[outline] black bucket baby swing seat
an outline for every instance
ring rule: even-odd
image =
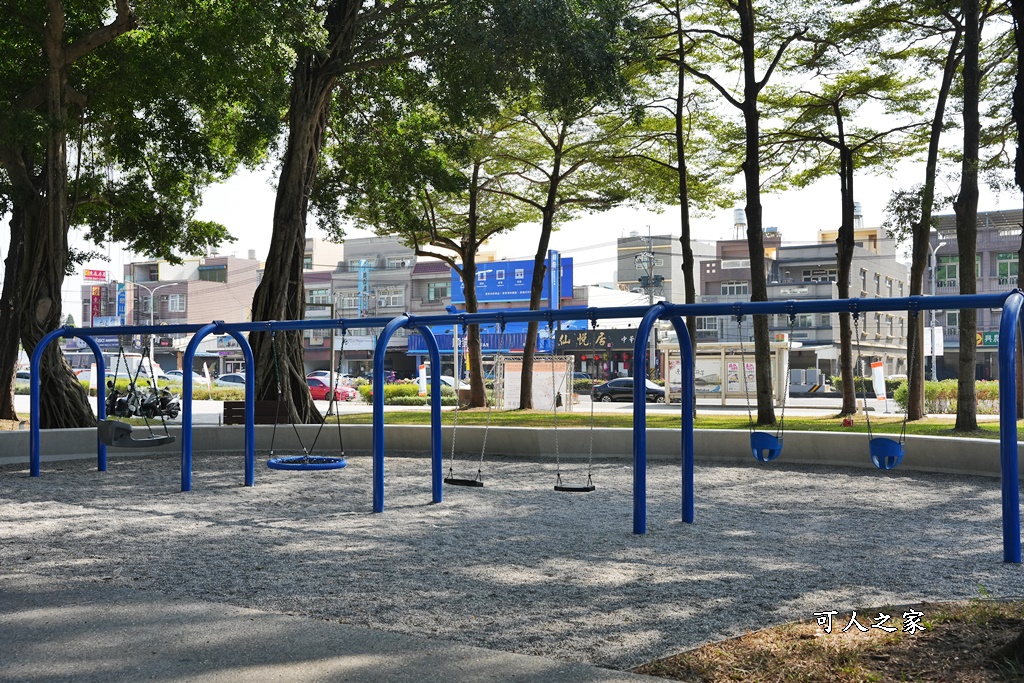
[[[113,379],[107,381],[108,393],[106,403],[106,418],[97,422],[97,434],[100,442],[110,447],[143,449],[156,447],[175,442],[175,437],[169,434],[163,412],[159,409],[154,412],[159,415],[164,434],[155,433],[149,421],[149,410],[143,410],[143,403],[153,398],[144,395],[138,387],[138,378],[145,361],[149,359],[149,381],[153,383],[155,375],[152,360],[148,354],[148,349],[144,349],[142,359],[132,375],[122,344],[119,346]],[[131,424],[110,418],[113,416],[125,418],[136,416],[144,417],[149,436],[139,437],[133,435],[133,428]],[[122,358],[129,377],[128,390],[123,394],[116,389],[116,379],[119,375]],[[159,401],[155,386],[151,386],[150,391]]]

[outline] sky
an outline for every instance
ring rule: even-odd
[[[616,239],[636,231],[643,235],[679,235],[679,207],[667,206],[661,213],[624,207],[597,214],[585,215],[567,224],[551,236],[551,247],[574,259],[576,285],[609,283],[615,278]],[[265,260],[269,249],[274,198],[273,170],[243,171],[227,181],[208,189],[196,218],[217,221],[225,225],[237,241],[222,248],[221,253],[245,257],[252,248],[258,259]],[[786,243],[815,242],[820,229],[836,229],[840,223],[838,179],[826,178],[807,188],[762,196],[764,227],[778,227]],[[877,227],[885,220],[885,206],[891,191],[920,182],[923,175],[923,164],[909,163],[900,166],[893,178],[860,176],[855,179],[855,199],[862,204],[865,226]],[[496,237],[491,244],[500,257],[512,260],[532,259],[540,230],[539,225],[525,225],[508,234]],[[730,207],[693,220],[694,238],[705,242],[731,238],[733,233],[733,211]],[[123,264],[138,259],[115,244],[108,246],[109,263],[98,259],[82,267],[112,272],[112,279],[119,279]],[[81,309],[80,296],[81,274],[65,279],[63,310],[78,319]],[[979,211],[1016,208],[1021,205],[1016,192],[997,196],[983,189]],[[79,235],[73,233],[70,244],[84,248],[90,245]],[[6,230],[0,230],[0,252],[6,257]],[[347,235],[352,238],[370,236],[371,232],[353,230]],[[309,236],[321,236],[318,229],[311,223]],[[938,214],[952,213],[952,207],[939,207]],[[326,269],[334,264],[316,264]],[[949,193],[956,188],[939,188]]]

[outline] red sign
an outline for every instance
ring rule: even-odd
[[[102,315],[101,304],[101,287],[97,286],[93,286],[91,289],[91,317],[94,319]]]
[[[107,271],[103,270],[85,269],[83,277],[84,281],[90,281],[107,282]]]

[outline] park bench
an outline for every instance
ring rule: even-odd
[[[289,423],[287,407],[283,405],[279,406],[279,402],[271,400],[256,400],[254,404],[254,424],[285,424]],[[245,424],[245,401],[224,401],[223,424],[228,425]]]

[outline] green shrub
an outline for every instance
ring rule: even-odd
[[[854,382],[855,390],[859,396],[864,390],[866,386],[870,395],[873,385],[871,377],[855,377]],[[892,397],[899,386],[907,381],[905,378],[886,378],[885,383],[887,395]],[[835,391],[842,392],[842,378],[834,375],[831,379],[831,383]]]
[[[394,383],[384,385],[384,404],[389,405],[425,405],[428,401],[430,388],[428,384],[428,396],[420,397],[418,383]],[[357,387],[361,398],[364,402],[371,403],[373,399],[373,386],[368,383]],[[448,386],[442,385],[442,404],[447,405],[454,405],[455,401],[454,390]],[[452,403],[444,403],[446,398],[450,398]],[[412,402],[404,402],[405,399],[416,399]]]
[[[594,379],[575,379],[573,382],[573,391],[578,394],[589,394],[594,384]]]
[[[924,412],[931,414],[953,414],[957,412],[958,406],[958,384],[955,378],[935,382],[926,380],[924,390]],[[999,408],[999,392],[998,381],[978,381],[976,384],[977,414],[998,414]],[[894,396],[895,400],[901,411],[906,411],[909,389],[907,384],[904,380]]]
[[[402,406],[424,406],[430,404],[429,396],[420,396],[398,396],[391,399],[385,399],[386,404]],[[440,403],[444,406],[452,406],[456,405],[457,401],[453,393],[452,395],[443,395]]]

